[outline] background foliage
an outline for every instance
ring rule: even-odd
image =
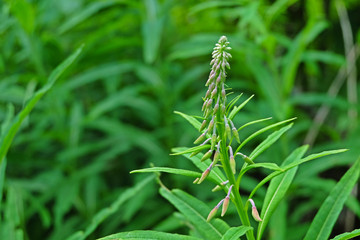
[[[348,152],[312,162],[300,167],[286,198],[280,205],[269,224],[268,239],[302,239],[317,210],[334,185],[360,154],[358,114],[357,58],[359,53],[359,1],[324,1],[312,0],[240,1],[112,0],[61,0],[4,0],[0,4],[0,121],[5,124],[13,106],[15,113],[19,112],[35,91],[45,85],[52,70],[79,47],[85,44],[81,55],[38,103],[33,111],[24,121],[0,169],[0,191],[3,186],[0,210],[0,239],[92,239],[122,231],[151,229],[169,232],[188,233],[189,222],[158,194],[158,187],[153,176],[128,174],[131,170],[151,166],[167,166],[196,170],[185,158],[169,156],[171,147],[190,146],[198,134],[182,119],[173,113],[174,110],[200,115],[204,86],[209,70],[210,53],[214,44],[221,35],[226,35],[231,43],[233,57],[228,82],[236,93],[244,93],[244,99],[255,93],[254,98],[234,121],[238,124],[260,118],[273,117],[273,122],[296,116],[297,120],[293,128],[280,142],[263,154],[262,159],[270,158],[279,165],[289,153],[302,143],[310,144],[311,152],[339,148],[350,148]],[[167,186],[183,189],[212,206],[217,202],[209,184],[194,186],[188,178],[163,174],[162,179]],[[333,233],[348,231],[360,226],[360,200],[354,196],[347,200],[346,205]],[[249,193],[264,173],[259,170],[244,178],[241,191]],[[229,208],[230,213],[224,218],[230,225],[238,226],[235,209]],[[255,198],[260,209],[266,189],[260,190]],[[250,145],[244,152],[251,152]]]

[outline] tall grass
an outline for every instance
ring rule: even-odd
[[[208,61],[213,45],[221,35],[226,35],[231,43],[233,59],[228,77],[233,93],[244,93],[243,99],[256,95],[233,121],[237,127],[255,119],[273,118],[272,123],[297,116],[296,125],[259,158],[261,162],[271,158],[278,166],[302,142],[310,143],[310,154],[328,149],[349,148],[341,157],[327,157],[327,161],[312,161],[299,168],[286,196],[270,219],[265,236],[271,239],[287,239],[304,236],[315,214],[336,183],[359,155],[359,128],[355,118],[347,114],[360,109],[353,98],[347,99],[358,87],[347,89],[348,76],[353,76],[351,70],[357,68],[358,43],[357,13],[360,6],[356,1],[330,3],[319,1],[198,1],[146,0],[44,1],[17,0],[0,2],[0,116],[2,138],[9,136],[7,131],[19,119],[23,120],[12,141],[1,142],[3,158],[0,173],[1,200],[0,205],[0,239],[95,239],[112,233],[147,229],[188,234],[189,222],[159,194],[157,182],[144,174],[129,174],[131,170],[153,166],[165,166],[196,171],[191,162],[170,154],[170,149],[176,146],[187,146],[197,137],[195,131],[173,111],[178,111],[199,116],[203,86],[209,70]],[[198,199],[204,200],[209,211],[220,199],[210,191],[212,185],[205,183],[201,189],[183,177],[163,174],[161,178],[166,186],[183,189]],[[36,104],[29,115],[18,118],[46,85],[53,70],[83,45],[82,52]],[[354,194],[345,203],[346,208],[336,226],[334,232],[350,231],[359,224],[360,205]],[[247,196],[266,172],[254,170],[242,178],[241,192]],[[235,210],[231,204],[224,219],[233,227],[240,223]],[[267,125],[265,121],[242,129],[242,138]],[[266,188],[258,188],[256,199],[257,208],[262,209]],[[243,147],[243,152],[247,156],[267,135]],[[350,25],[354,36],[350,41],[341,33]]]

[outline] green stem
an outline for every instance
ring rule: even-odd
[[[240,218],[242,224],[246,226],[251,226],[250,223],[249,219],[245,211],[241,198],[239,191],[239,186],[236,181],[234,175],[231,170],[228,153],[226,141],[226,137],[224,133],[224,125],[221,124],[218,129],[222,140],[221,143],[222,166],[229,181],[230,185],[234,185],[233,190],[234,188],[233,194],[234,198],[232,198],[232,200],[235,205]],[[248,240],[255,240],[254,234],[253,230],[248,230],[246,234]],[[221,119],[219,115],[218,114],[218,119]]]

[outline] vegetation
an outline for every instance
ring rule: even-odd
[[[357,191],[359,174],[360,152],[357,96],[359,91],[356,72],[359,47],[357,15],[360,5],[357,1],[322,1],[312,0],[242,1],[106,0],[83,1],[7,0],[0,4],[0,119],[1,127],[0,162],[0,239],[129,239],[133,238],[178,239],[349,239],[359,236],[360,203]],[[231,54],[213,77],[221,76],[217,91],[204,98],[214,102],[204,106],[205,114],[201,114],[202,98],[206,93],[203,87],[211,70],[209,63],[214,45],[225,34],[231,45],[223,38],[219,43]],[[199,130],[203,119],[207,119],[201,132],[209,128],[208,142],[198,147],[190,145],[200,134],[189,123]],[[194,178],[201,177],[214,159],[218,149],[219,159],[201,185],[191,183]],[[215,206],[229,201],[222,215],[208,215]],[[251,202],[255,202],[261,222],[249,218]],[[140,172],[151,171],[157,174],[128,174],[136,169]],[[220,185],[223,191],[211,192],[214,185]],[[219,98],[219,108],[214,115],[213,108]],[[232,66],[225,75],[226,61]],[[214,116],[214,127],[208,125]],[[230,166],[231,148],[234,159]]]

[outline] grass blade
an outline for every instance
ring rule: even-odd
[[[174,205],[180,212],[184,214],[187,218],[195,227],[203,237],[205,239],[212,240],[212,239],[216,240],[220,239],[229,228],[226,223],[220,220],[207,222],[206,219],[211,209],[207,205],[201,201],[186,193],[180,190],[176,189],[171,191],[161,188],[160,190],[160,194]]]
[[[252,227],[246,226],[240,226],[238,227],[233,227],[228,230],[224,235],[221,240],[238,240],[239,238],[240,237],[244,235],[248,230],[252,229]]]
[[[282,124],[292,121],[297,118],[293,118],[289,119],[273,124],[263,128],[257,131],[244,140],[237,149],[235,153],[235,154],[248,142],[252,139],[264,132],[269,130]]]
[[[354,237],[360,236],[360,229],[357,229],[351,232],[347,232],[339,235],[332,239],[330,240],[342,240],[355,239]]]
[[[274,143],[287,131],[292,127],[293,123],[290,124],[284,127],[279,130],[274,132],[271,134],[262,142],[256,147],[250,155],[249,157],[252,161],[253,160],[268,148]]]
[[[342,209],[345,202],[352,190],[359,177],[360,171],[360,158],[358,158],[354,165],[350,168],[340,180],[330,193],[320,208],[315,217],[304,239],[305,240],[315,239],[318,240],[324,239],[328,239],[331,233],[333,227]]]
[[[232,120],[241,109],[255,96],[253,95],[250,96],[250,97],[237,107],[234,107],[232,111],[230,113],[228,118],[231,120]]]
[[[156,231],[143,231],[137,230],[139,231],[124,232],[110,235],[103,238],[97,239],[100,240],[115,240],[130,239],[147,240],[151,239],[164,240],[200,240],[200,238],[198,238],[190,236],[160,232]]]
[[[81,46],[70,56],[59,65],[53,71],[50,75],[46,84],[34,94],[34,95],[26,104],[22,110],[18,114],[13,121],[9,126],[4,132],[1,139],[0,144],[0,165],[5,157],[14,137],[24,119],[28,116],[36,104],[42,97],[45,93],[49,91],[55,82],[61,75],[76,59],[80,54],[82,50],[83,46]]]
[[[181,112],[175,111],[173,112],[181,116],[185,119],[198,130],[200,129],[201,125],[201,123],[195,118],[186,114],[185,114]]]
[[[261,218],[263,221],[259,223],[258,228],[257,235],[257,239],[261,239],[263,233],[273,213],[282,199],[285,195],[297,171],[297,166],[283,174],[272,179],[268,188],[265,198],[261,213]],[[302,146],[293,151],[285,160],[282,165],[286,165],[295,161],[302,158],[309,146]]]

